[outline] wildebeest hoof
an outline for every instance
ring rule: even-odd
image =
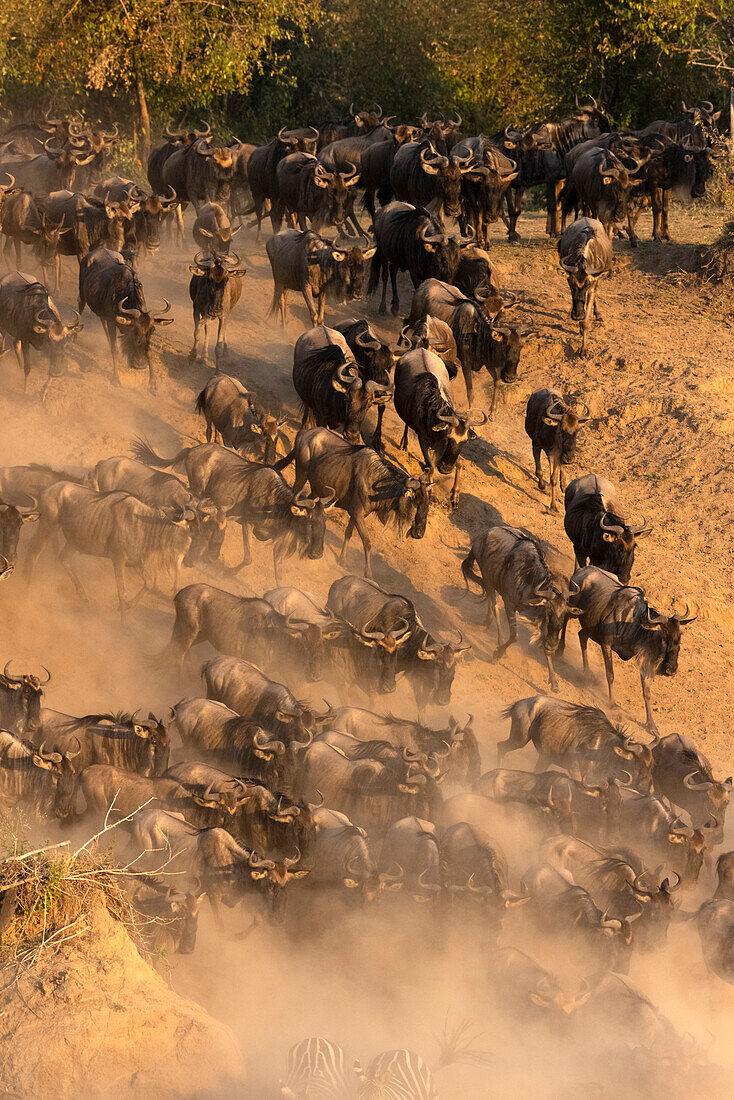
[[[554,681],[550,683],[550,689],[552,693],[557,694],[559,693],[559,686],[558,681]]]
[[[513,231],[508,234],[508,240],[511,242],[518,242],[521,238],[517,232]]]
[[[158,391],[157,383],[151,382],[148,387],[150,395],[157,395]]]
[[[119,387],[121,384],[119,376],[117,374],[113,374],[111,381],[112,385],[115,386]]]
[[[378,310],[378,314],[381,316],[385,316],[387,312],[386,306],[382,305],[381,305]]]

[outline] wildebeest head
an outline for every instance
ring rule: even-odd
[[[49,356],[50,373],[54,375],[64,373],[67,363],[70,344],[73,338],[83,327],[79,319],[79,314],[75,312],[75,321],[69,325],[65,325],[53,311],[47,307],[38,310],[33,320],[34,346],[44,348]]]
[[[482,312],[491,319],[490,333],[492,341],[500,348],[500,355],[494,358],[498,368],[497,372],[500,380],[505,383],[510,384],[516,380],[519,362],[523,346],[523,337],[530,331],[528,326],[508,319],[507,315],[514,306],[514,299],[504,300],[496,298],[487,300],[481,304]]]
[[[133,896],[135,907],[144,919],[152,922],[152,939],[156,940],[156,933],[159,929],[173,942],[176,952],[183,955],[191,955],[195,950],[198,926],[198,900],[195,894],[191,893],[182,894],[172,886],[163,892],[159,890],[144,899],[141,895],[144,887],[139,887]],[[143,930],[144,934],[148,930],[144,923]]]
[[[262,859],[254,852],[250,854],[249,865],[251,879],[259,884],[260,890],[268,905],[273,923],[281,924],[285,921],[286,887],[290,881],[304,878],[311,873],[309,869],[290,870],[302,857],[299,848],[293,858],[286,857],[281,861]]]
[[[678,872],[673,872],[675,879],[666,876],[657,887],[651,880],[648,872],[643,872],[627,883],[627,887],[632,899],[636,902],[645,921],[640,927],[640,935],[644,946],[651,949],[666,941],[668,928],[674,908],[673,893],[680,888],[682,880]]]
[[[304,555],[312,560],[323,558],[323,552],[326,524],[326,512],[334,507],[336,496],[335,490],[329,489],[326,497],[310,497],[304,487],[293,498],[290,508],[291,513],[300,527],[301,541],[305,548]]]
[[[713,160],[717,158],[717,154],[709,148],[697,148],[691,145],[690,140],[683,143],[686,159],[692,156],[693,174],[693,185],[690,192],[691,198],[704,198],[706,193],[706,184],[711,174],[713,167]]]
[[[35,236],[33,250],[42,268],[50,268],[55,261],[61,236],[70,231],[70,227],[64,227],[63,221],[56,223],[47,218],[45,212],[41,212],[41,223],[40,227],[28,225],[27,229]]]
[[[332,387],[338,392],[344,395],[346,412],[343,433],[348,442],[358,445],[361,441],[361,426],[368,411],[374,405],[386,405],[391,397],[391,389],[371,380],[364,380],[354,362],[350,363],[345,362],[340,365],[332,379]]]
[[[358,643],[372,649],[379,671],[379,692],[383,694],[393,693],[396,689],[396,677],[398,654],[401,647],[405,646],[411,637],[412,627],[405,619],[401,619],[387,632],[370,629],[373,624],[368,622],[363,629],[354,628],[354,636]]]
[[[405,487],[398,504],[398,509],[402,518],[411,524],[407,535],[414,539],[421,539],[425,534],[427,523],[430,501],[432,484],[429,475],[423,474],[418,478],[408,478],[405,483]]]
[[[179,507],[174,506],[160,510],[161,517],[172,525],[188,531],[190,539],[183,561],[185,566],[193,566],[208,556],[217,555],[223,539],[223,530],[217,522],[217,510],[215,505],[207,500],[190,504],[183,504]]]
[[[354,337],[354,341],[361,352],[360,364],[366,369],[373,380],[383,386],[390,386],[390,373],[394,366],[396,357],[389,346],[381,342],[368,327],[363,331],[357,332]]]
[[[55,817],[61,820],[67,820],[75,815],[78,780],[78,776],[71,761],[80,754],[81,748],[74,752],[63,753],[59,752],[47,752],[44,743],[33,754],[33,762],[36,767],[50,773],[54,790],[53,811]]]
[[[679,863],[683,868],[685,877],[693,883],[697,882],[704,860],[707,837],[715,834],[719,827],[718,822],[712,815],[702,828],[693,828],[688,826],[679,818],[674,818],[669,824],[667,835],[667,840],[671,847],[671,853],[678,851],[682,852],[682,858]]]
[[[473,730],[473,717],[470,713],[463,728],[452,715],[449,720],[449,725],[444,735],[445,742],[450,745],[449,763],[451,774],[468,785],[477,780],[481,772],[481,759],[476,736]]]
[[[442,156],[429,143],[425,143],[419,153],[421,169],[427,174],[436,177],[437,190],[446,214],[452,217],[458,217],[461,213],[461,188],[462,176],[471,170],[472,154],[469,150],[463,155]]]
[[[167,213],[177,202],[177,196],[175,190],[169,186],[170,196],[146,195],[142,192],[137,196],[140,202],[140,207],[133,214],[137,238],[147,251],[152,253],[157,251],[160,245],[160,226]]]
[[[593,302],[593,295],[598,281],[604,273],[603,271],[597,272],[589,269],[587,260],[583,257],[571,261],[561,259],[561,265],[566,273],[572,300],[572,306],[571,315],[574,320],[580,321],[584,320]]]
[[[205,256],[201,253],[196,254],[193,264],[189,266],[190,272],[196,276],[205,277],[210,289],[214,293],[216,305],[220,305],[225,289],[230,278],[240,278],[246,274],[246,267],[235,253],[227,254],[215,252],[209,256]]]
[[[281,411],[276,412],[266,409],[250,393],[247,398],[249,410],[252,416],[252,421],[249,426],[249,431],[262,439],[263,449],[261,460],[265,465],[271,465],[276,461],[279,430],[287,419],[287,415]]]
[[[378,126],[383,125],[387,125],[393,116],[383,117],[382,109],[379,104],[375,104],[374,108],[371,109],[367,108],[355,113],[353,102],[350,106],[349,113],[352,117],[356,126],[358,132],[363,133],[372,131]]]
[[[584,415],[577,412],[563,401],[556,400],[547,409],[543,417],[543,423],[556,431],[561,443],[561,464],[566,465],[572,464],[575,458],[579,428],[589,420],[588,407],[584,406]]]
[[[652,528],[648,526],[644,517],[641,524],[630,525],[613,512],[604,511],[599,516],[598,521],[591,533],[591,552],[601,568],[615,574],[625,585],[629,582],[633,566],[636,547],[636,539],[651,533]]]
[[[459,264],[463,248],[473,243],[474,239],[473,230],[467,237],[434,231],[435,227],[428,222],[416,231],[416,238],[430,262],[429,275],[452,284]]]
[[[698,795],[705,806],[718,820],[723,821],[724,814],[729,804],[733,781],[731,776],[723,781],[716,781],[712,775],[703,773],[701,768],[697,767],[683,777],[683,786],[694,793],[694,798]]]
[[[57,148],[52,143],[53,139],[49,138],[44,144],[44,149],[47,156],[55,162],[57,172],[58,190],[71,190],[77,168],[90,164],[95,159],[96,153],[92,151],[88,153],[81,149],[70,147]]]
[[[6,493],[3,499],[0,499],[0,559],[2,559],[2,569],[0,576],[7,576],[12,570],[17,560],[17,550],[22,523],[39,518],[35,499],[26,493]]]
[[[337,278],[336,294],[343,300],[360,300],[363,295],[366,261],[376,253],[376,245],[364,249],[354,242],[354,238],[338,238],[332,253],[335,262]]]
[[[440,706],[449,705],[451,698],[451,691],[456,669],[456,661],[471,648],[470,643],[465,643],[460,632],[458,644],[454,645],[450,643],[437,641],[425,629],[419,638],[416,651],[416,657],[419,663],[417,670],[420,680],[422,701]]]
[[[292,130],[288,130],[284,127],[278,132],[276,141],[291,151],[301,151],[309,153],[314,153],[319,136],[319,131],[312,127],[302,128],[297,128]]]
[[[359,890],[361,899],[365,903],[375,902],[383,890],[397,891],[402,889],[404,872],[402,868],[397,864],[387,872],[377,872],[367,854],[360,845],[355,844],[355,849],[352,855],[347,857],[345,864],[346,873],[343,879],[344,885],[351,890]],[[363,830],[353,825],[355,836],[363,839],[366,835]]]
[[[352,188],[359,182],[360,170],[354,165],[350,163],[350,170],[345,172],[334,171],[330,172],[321,164],[317,164],[314,170],[313,177],[313,184],[324,191],[324,206],[327,210],[326,219],[340,229],[344,225]]]
[[[149,357],[151,340],[156,325],[165,325],[173,323],[174,318],[166,316],[170,311],[171,305],[164,299],[164,309],[159,313],[154,315],[147,310],[126,305],[127,297],[119,305],[115,320],[121,334],[121,344],[130,368],[140,370],[149,369],[150,363]]]
[[[656,654],[655,671],[667,676],[672,676],[676,674],[682,633],[681,627],[692,622],[698,617],[691,613],[687,604],[683,615],[675,614],[665,616],[646,605],[640,625],[647,631],[654,635],[656,639]]]
[[[540,641],[547,654],[555,653],[560,642],[561,631],[569,617],[579,617],[582,613],[581,609],[570,606],[567,598],[558,588],[553,581],[546,577],[537,586],[529,602],[530,606],[538,607],[540,611],[538,626]]]
[[[590,104],[579,105],[577,95],[575,100],[576,110],[575,119],[582,123],[584,139],[588,140],[598,137],[603,133],[611,132],[611,126],[607,117],[595,98],[590,96]]]
[[[11,663],[10,659],[6,664],[0,679],[0,703],[3,713],[3,721],[9,724],[13,722],[12,729],[17,732],[29,733],[39,729],[41,724],[41,699],[44,687],[50,682],[51,674],[45,667],[46,679],[42,681],[34,675],[28,674],[13,676],[9,671]]]
[[[433,433],[431,447],[440,455],[437,467],[440,474],[448,474],[453,471],[467,441],[477,438],[474,426],[486,423],[487,413],[473,414],[466,412],[460,412],[451,407],[447,402],[442,408],[435,410],[434,422],[430,426]]]

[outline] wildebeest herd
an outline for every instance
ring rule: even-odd
[[[564,120],[463,138],[460,118],[397,124],[378,108],[351,112],[348,121],[281,131],[268,144],[215,143],[210,128],[169,130],[148,161],[149,188],[107,172],[106,159],[118,136],[66,118],[13,127],[0,141],[0,221],[8,264],[25,254],[47,282],[14,270],[0,278],[0,331],[12,342],[27,385],[35,349],[48,357],[48,385],[64,375],[86,306],[103,322],[117,385],[119,364],[147,372],[152,393],[160,382],[153,343],[157,326],[173,323],[170,304],[149,308],[139,272],[168,234],[183,243],[185,207],[195,209],[189,292],[193,308],[192,363],[209,364],[209,323],[217,323],[214,367],[194,401],[207,440],[160,455],[144,437],[87,469],[31,465],[0,468],[0,575],[31,579],[40,555],[52,549],[84,601],[88,599],[72,560],[83,554],[112,562],[123,623],[134,605],[173,580],[172,637],[156,662],[176,699],[168,714],[62,713],[45,706],[48,680],[6,666],[0,680],[0,814],[24,805],[44,819],[113,826],[138,908],[183,955],[195,950],[199,901],[205,898],[221,928],[224,905],[291,930],[293,915],[323,899],[366,922],[385,911],[410,924],[421,907],[440,929],[467,921],[480,937],[491,997],[508,1019],[572,1043],[584,1035],[586,1096],[727,1096],[726,1075],[626,977],[633,956],[665,948],[670,923],[695,921],[710,975],[734,985],[734,852],[720,854],[731,788],[688,736],[657,730],[649,692],[655,675],[674,676],[690,609],[662,613],[631,580],[637,540],[652,533],[647,520],[629,521],[613,484],[595,472],[564,483],[590,409],[548,385],[530,394],[524,419],[540,492],[549,484],[551,512],[564,494],[564,528],[576,561],[570,580],[555,569],[541,540],[526,529],[498,523],[477,533],[453,579],[478,588],[497,636],[496,660],[518,641],[517,615],[535,625],[552,694],[521,698],[506,709],[508,729],[493,761],[454,687],[457,666],[472,646],[425,626],[412,599],[373,580],[370,530],[376,523],[422,540],[442,479],[451,479],[450,506],[458,505],[463,451],[494,416],[497,394],[517,378],[529,326],[514,319],[517,298],[500,289],[489,251],[488,225],[502,219],[514,241],[525,191],[542,184],[584,354],[597,307],[597,282],[613,271],[612,235],[626,233],[633,248],[640,209],[652,205],[655,240],[668,240],[669,199],[700,197],[721,147],[711,103],[684,110],[684,118],[616,132],[595,100]],[[264,248],[274,278],[272,309],[286,325],[288,292],[303,295],[311,324],[293,346],[292,385],[301,406],[300,429],[287,436],[288,411],[230,373],[226,326],[232,309],[245,309],[247,265],[233,241],[251,214],[273,226]],[[419,1054],[399,1048],[353,1066],[337,1042],[314,1036],[291,1049],[280,1085],[282,1097],[436,1098],[435,1072]],[[570,621],[576,619],[584,671],[589,639],[602,651],[611,705],[615,657],[639,664],[646,725],[633,733],[598,707],[562,701],[557,667]],[[340,564],[356,531],[364,549],[364,577],[340,571],[321,595],[282,583],[288,559],[320,560],[338,514],[346,518]],[[390,276],[393,314],[400,313],[400,272],[408,272],[415,291],[393,340],[349,313],[327,327],[325,310],[382,290],[382,315]],[[273,586],[254,596],[230,589],[252,560],[250,536],[272,546]],[[78,257],[78,311],[65,322],[46,282],[62,285],[62,255]],[[388,454],[381,429],[391,404],[404,428],[401,450],[418,440],[420,473]],[[570,951],[574,965],[564,979],[520,948],[534,943]],[[499,823],[533,836],[531,857],[491,839]],[[411,691],[413,719],[395,717],[384,705],[401,678]],[[714,896],[691,910],[676,901],[713,873],[719,879]],[[485,368],[493,384],[489,409],[474,412],[473,377]],[[228,522],[242,528],[242,560],[224,568]],[[533,744],[535,771],[507,769],[506,754]],[[451,387],[461,367],[466,404]],[[366,229],[356,211],[359,192],[371,224]],[[143,582],[131,598],[127,569]],[[202,666],[192,660],[201,644],[209,646]]]

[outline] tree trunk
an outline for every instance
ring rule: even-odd
[[[734,152],[734,83],[730,88],[730,149]]]
[[[150,152],[151,142],[150,119],[144,83],[141,75],[137,72],[136,77],[136,89],[140,118],[141,128],[140,159],[143,166],[146,165]]]

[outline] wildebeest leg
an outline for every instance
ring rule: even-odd
[[[224,358],[227,348],[225,339],[226,321],[224,313],[218,317],[218,326],[217,339],[215,347],[215,364],[218,366],[220,359]]]
[[[400,443],[400,449],[404,451],[408,449],[408,435],[409,429],[407,423]]]
[[[318,311],[316,324],[324,325],[324,319],[326,295],[326,289],[322,288],[319,292],[318,299]]]
[[[184,239],[183,209],[181,204],[177,204],[176,208],[176,215],[177,237],[179,244],[183,243]]]
[[[538,484],[539,491],[543,491],[546,487],[542,472],[541,464],[542,456],[542,450],[540,446],[537,442],[533,441],[532,448],[533,456],[535,464],[535,474]]]
[[[282,561],[282,556],[279,552],[279,546],[275,542],[273,545],[273,564],[274,578],[276,587],[280,585],[279,572],[279,567]]]
[[[558,647],[556,651],[559,657],[565,652],[566,632],[567,627],[568,623],[568,618],[566,618],[561,629]]]
[[[339,560],[340,565],[344,563],[349,542],[355,527],[354,520],[350,517],[345,533],[342,549],[340,553]]]
[[[601,646],[605,667],[608,689],[608,694],[610,703],[614,703],[613,694],[614,671],[613,669],[613,655],[611,646],[603,644]]]
[[[496,402],[496,399],[498,387],[498,382],[497,378],[493,377],[493,384],[492,395],[489,412],[488,413],[488,419],[491,420],[493,419]]]
[[[509,605],[503,597],[504,608],[509,630],[509,636],[507,641],[503,644],[498,645],[495,655],[496,658],[503,656],[507,649],[517,641],[517,632],[516,613],[515,608]],[[498,638],[499,636],[499,618],[498,620]]]
[[[522,190],[510,187],[506,192],[505,196],[508,213],[508,241],[518,241],[520,238],[516,230],[516,224],[522,208],[523,194]]]
[[[556,459],[549,459],[551,495],[550,508],[551,512],[559,512],[556,497],[558,490],[558,484],[561,473],[560,462]]]
[[[385,409],[385,405],[379,405],[377,412],[377,423],[375,431],[372,438],[371,445],[377,452],[384,450],[382,439],[382,425]]]
[[[365,560],[364,576],[369,579],[372,579],[372,573],[370,557],[371,546],[371,542],[367,533],[364,518],[360,517],[354,517],[354,524],[362,542],[364,552]]]
[[[469,364],[465,364],[462,360],[461,364],[463,377],[464,377],[468,406],[471,408],[473,400],[473,382],[472,375],[473,373]]]
[[[71,564],[70,558],[73,552],[73,548],[69,544],[65,542],[59,554],[58,560],[65,569],[73,584],[76,592],[77,598],[87,605],[89,600],[79,578]]]
[[[386,314],[387,282],[388,276],[388,266],[387,261],[382,260],[381,265],[382,294],[378,312],[381,316]]]
[[[658,730],[653,715],[650,694],[650,687],[649,680],[644,671],[640,672],[642,690],[646,714],[646,726],[649,732],[657,734]]]
[[[399,302],[399,296],[397,282],[398,269],[394,264],[390,263],[389,268],[392,292],[391,311],[393,315],[397,315],[400,309]]]
[[[581,650],[583,669],[588,675],[589,669],[587,648],[588,646],[588,635],[580,628],[579,635],[579,641]]]
[[[112,358],[112,384],[116,386],[120,386],[120,380],[117,367],[117,329],[114,321],[103,321],[103,325],[107,334],[109,344]]]
[[[486,592],[488,602],[487,611],[487,628],[489,632],[493,619],[495,623],[497,634],[497,647],[501,646],[501,633],[499,613],[497,603],[496,593],[494,589],[488,589]]]
[[[198,310],[194,310],[194,327],[193,344],[189,356],[189,361],[193,362],[197,360],[201,324],[202,322],[202,317]],[[210,441],[208,437],[206,441]]]
[[[307,306],[311,320],[312,327],[315,327],[318,323],[318,309],[314,301],[313,293],[311,287],[307,284],[303,290],[303,296]]]
[[[653,240],[664,240],[662,230],[662,197],[663,193],[660,188],[654,188],[651,193],[651,201],[653,217]]]
[[[16,268],[19,268],[20,262],[17,245],[18,243],[16,238],[7,237],[3,249],[5,264],[8,270],[12,270],[11,252],[13,251],[14,245],[16,252]]]
[[[670,241],[669,222],[668,224],[670,200],[670,190],[664,190],[662,197],[662,239],[666,241]]]
[[[461,458],[457,458],[455,465],[455,477],[450,496],[450,501],[453,508],[458,504],[459,496],[459,489],[460,475],[462,467],[462,462]]]
[[[251,555],[248,524],[244,519],[241,522],[242,531],[243,553],[243,559],[241,563],[233,568],[231,572],[236,572],[238,571],[251,562]]]
[[[553,656],[547,649],[545,652],[545,657],[548,671],[550,690],[555,693],[559,692],[559,687],[553,663]]]
[[[28,378],[31,370],[30,351],[30,346],[25,343],[21,345],[22,349],[23,363],[22,363],[24,374],[24,392],[27,391]]]

